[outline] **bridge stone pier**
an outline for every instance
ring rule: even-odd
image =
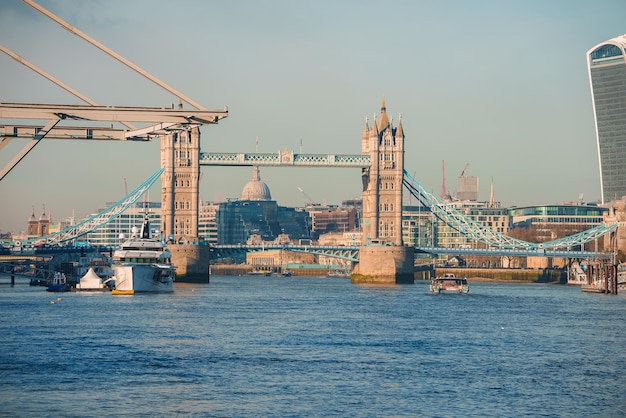
[[[209,246],[194,244],[168,244],[168,248],[172,253],[172,262],[177,267],[176,271],[177,281],[186,282],[207,283],[210,279],[209,274],[210,250]]]
[[[370,245],[368,246],[362,246],[359,251],[359,261],[351,275],[351,281],[355,283],[398,284],[410,284],[414,283],[414,247],[377,245]]]
[[[396,128],[387,115],[385,101],[383,100],[379,117],[370,127],[367,118],[362,138],[362,153],[370,156],[371,166],[363,169],[362,173],[363,187],[363,207],[362,222],[363,231],[362,246],[359,252],[359,262],[350,276],[353,283],[414,283],[414,247],[404,247],[402,237],[402,214],[404,163],[404,136],[401,117]]]

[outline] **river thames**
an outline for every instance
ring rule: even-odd
[[[210,284],[175,284],[174,294],[114,296],[109,293],[47,293],[43,287],[31,287],[26,283],[0,287],[1,338],[0,347],[0,416],[48,416],[81,417],[119,416],[278,417],[327,416],[378,417],[622,417],[626,408],[626,295],[584,294],[579,288],[552,284],[471,283],[470,295],[429,295],[427,281],[403,286],[371,286],[351,284],[348,279],[239,277],[213,276]]]

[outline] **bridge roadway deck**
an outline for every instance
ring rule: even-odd
[[[534,249],[535,250],[524,249],[468,248],[421,247],[415,247],[415,254],[426,254],[473,255],[496,256],[518,256],[547,257],[589,259],[601,258],[604,259],[610,258],[612,254],[587,251]],[[358,261],[359,247],[349,246],[318,246],[310,245],[306,246],[292,245],[217,245],[211,247],[212,258],[216,259],[246,252],[253,252],[275,250],[287,250],[291,251],[304,252],[337,257],[353,261]]]
[[[416,254],[478,255],[493,256],[524,256],[592,259],[598,258],[605,259],[612,257],[612,253],[604,253],[588,251],[564,250],[532,249],[464,248],[432,247],[415,247]],[[239,245],[211,245],[211,252],[214,259],[245,252],[254,252],[274,250],[286,250],[319,254],[358,261],[359,246],[332,246],[298,245],[289,244],[285,245]],[[112,253],[113,248],[107,247],[69,247],[48,247],[32,249],[21,249],[17,251],[11,251],[4,255],[0,255],[0,260],[8,261],[15,257],[22,258],[26,256],[37,257],[43,257],[57,254],[91,252]]]

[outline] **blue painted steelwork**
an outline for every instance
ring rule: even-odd
[[[225,258],[244,254],[248,252],[257,252],[275,250],[284,250],[335,257],[355,262],[359,260],[359,247],[331,246],[316,246],[310,245],[306,246],[292,245],[217,245],[211,247],[211,259]]]
[[[608,259],[612,257],[612,253],[599,253],[591,251],[561,250],[555,249],[551,250],[539,249],[515,249],[493,248],[469,248],[447,247],[415,247],[416,253],[438,254],[461,255],[474,255],[497,256],[524,256],[547,257],[576,258],[599,258]]]
[[[160,177],[165,170],[165,167],[160,168],[145,181],[128,195],[101,212],[75,225],[73,225],[59,232],[53,233],[45,236],[33,238],[19,243],[16,241],[2,241],[1,244],[11,246],[14,250],[18,250],[23,247],[31,247],[37,244],[44,244],[55,245],[62,244],[80,237],[89,233],[114,219],[121,214],[139,199]]]
[[[358,154],[296,154],[288,150],[275,153],[200,153],[200,165],[207,166],[274,166],[317,167],[354,168],[363,168],[371,166],[370,156]]]
[[[526,250],[532,250],[565,249],[583,245],[615,230],[619,224],[605,225],[603,224],[585,231],[566,237],[542,243],[533,243],[514,238],[496,231],[470,219],[456,210],[426,188],[414,178],[405,170],[403,184],[413,196],[417,198],[430,208],[433,214],[448,225],[464,235],[477,242],[481,242],[497,249]]]
[[[573,258],[597,258],[610,259],[612,254],[587,251],[533,249],[476,248],[440,247],[415,247],[416,254],[439,254],[462,255],[507,256],[527,256]],[[211,259],[226,258],[244,254],[248,252],[257,252],[273,250],[287,250],[297,252],[309,253],[339,258],[355,262],[359,262],[359,247],[304,246],[294,245],[285,246],[277,245],[267,245],[263,246],[255,245],[217,245],[211,247]]]

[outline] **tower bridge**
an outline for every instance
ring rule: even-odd
[[[405,188],[434,210],[436,216],[472,239],[494,246],[500,251],[509,250],[543,253],[547,250],[567,249],[613,231],[618,225],[604,225],[576,236],[540,245],[517,240],[476,224],[442,202],[410,176],[404,168],[405,138],[401,116],[396,127],[388,117],[384,99],[379,114],[371,123],[366,119],[361,138],[361,153],[352,155],[332,154],[300,154],[287,150],[270,153],[213,153],[200,151],[200,126],[214,124],[228,116],[228,110],[208,110],[30,0],[22,0],[27,4],[171,93],[180,100],[179,108],[133,108],[121,106],[101,106],[70,88],[2,46],[0,50],[87,102],[86,106],[0,103],[0,119],[36,119],[48,122],[35,125],[12,125],[0,123],[0,149],[13,138],[30,138],[29,144],[0,172],[0,181],[43,139],[124,140],[145,140],[160,139],[161,194],[162,206],[161,229],[169,240],[174,262],[178,267],[177,273],[184,280],[204,280],[208,278],[210,248],[198,244],[200,166],[248,166],[356,168],[361,170],[363,207],[362,216],[363,244],[358,250],[358,261],[351,279],[356,282],[413,283],[414,248],[404,245],[402,237],[402,216],[403,192]],[[111,122],[117,126],[106,129],[89,126],[63,126],[66,120],[86,122]],[[182,109],[182,101],[194,106],[193,110]],[[353,249],[345,249],[349,257],[357,259]],[[77,237],[89,228],[84,228],[76,234],[65,236]],[[149,124],[139,129],[132,122]]]

